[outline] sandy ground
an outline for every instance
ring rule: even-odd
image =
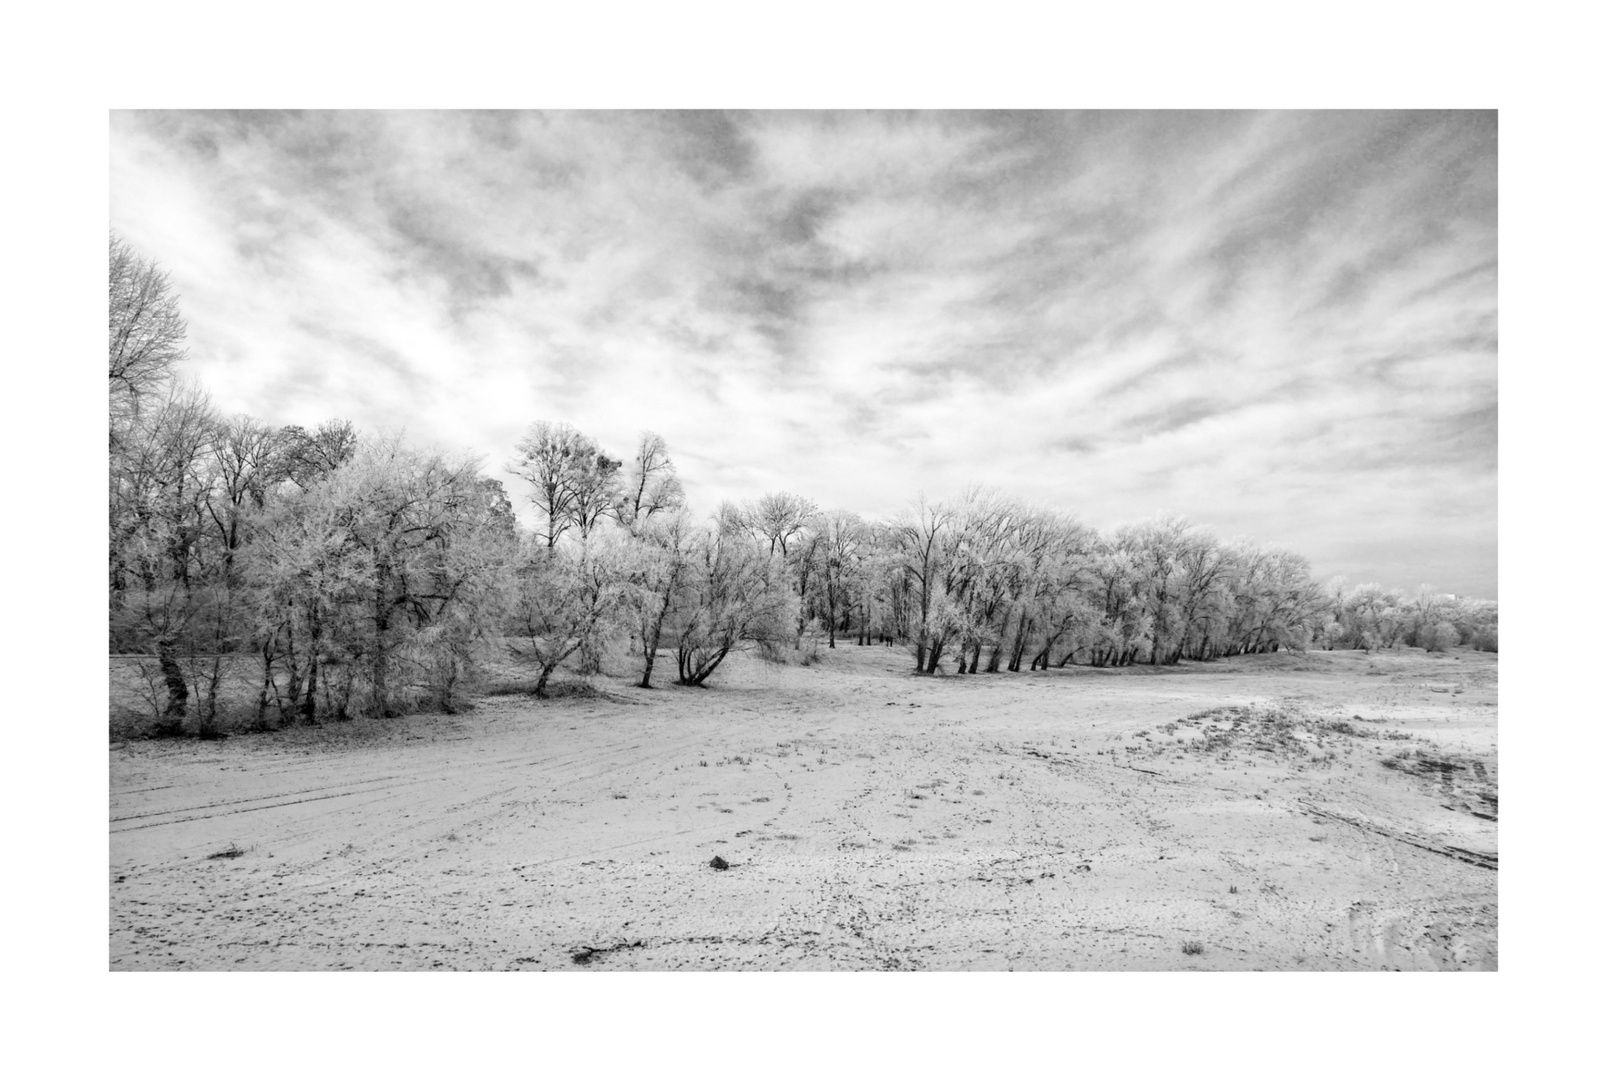
[[[919,678],[899,650],[845,646],[808,669],[734,657],[707,689],[634,690],[626,678],[595,678],[593,696],[487,699],[471,714],[337,725],[209,742],[131,742],[110,751],[110,969],[659,970],[675,969],[1490,970],[1497,968],[1497,662],[1492,654],[1284,654],[1166,669]]]

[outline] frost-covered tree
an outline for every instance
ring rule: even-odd
[[[641,521],[626,543],[624,604],[634,618],[634,628],[642,647],[643,665],[639,688],[649,689],[665,625],[675,607],[690,569],[697,534],[684,508]]]
[[[113,232],[109,245],[109,387],[114,447],[123,426],[137,416],[143,403],[161,392],[174,376],[174,369],[185,357],[186,326],[168,275],[155,262],[142,257]]]
[[[128,416],[110,458],[109,497],[110,612],[113,644],[155,656],[166,698],[161,710],[169,726],[176,728],[188,714],[190,694],[181,659],[192,652],[190,634],[222,571],[209,542],[205,505],[211,484],[207,461],[219,427],[208,397],[195,386],[170,383],[162,395],[145,401],[139,411]]]
[[[773,644],[793,640],[797,604],[779,555],[773,557],[739,530],[704,529],[691,540],[675,635],[679,683],[701,686],[731,652],[756,644]]]
[[[865,524],[857,514],[841,509],[824,514],[820,520],[820,591],[824,602],[829,649],[836,649],[836,635],[841,615],[851,611],[855,580],[862,564],[862,557],[868,541],[868,534]]]
[[[306,491],[291,491],[267,509],[257,527],[251,564],[261,595],[261,628],[265,658],[264,701],[270,693],[283,713],[311,720],[321,713],[390,715],[424,702],[453,709],[508,601],[513,553],[474,460],[416,451],[394,437],[366,442],[352,459]]]
[[[635,456],[626,466],[620,481],[618,502],[615,511],[620,522],[627,530],[633,532],[645,527],[658,515],[672,514],[685,507],[685,495],[664,439],[654,432],[644,431],[641,435]]]
[[[929,503],[922,494],[909,510],[896,519],[889,528],[888,537],[902,576],[908,587],[908,623],[913,642],[916,672],[935,671],[946,635],[950,605],[945,595],[945,576],[957,515],[954,509],[943,503]]]
[[[565,423],[539,422],[532,425],[516,445],[517,456],[507,467],[530,485],[530,500],[542,516],[537,532],[549,548],[555,547],[561,537],[573,527],[585,538],[605,515],[617,512],[620,501],[619,479],[620,461],[606,456],[594,440]]]
[[[596,645],[617,619],[624,597],[623,553],[618,545],[597,537],[571,545],[550,547],[539,537],[526,544],[517,570],[512,622],[515,641],[509,646],[515,656],[531,664],[537,673],[532,692],[538,697],[545,696],[547,684],[559,665],[576,653]]]

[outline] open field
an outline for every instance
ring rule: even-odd
[[[613,970],[635,969],[1490,970],[1497,968],[1497,657],[1483,652],[1278,654],[1167,668],[916,678],[902,650],[843,646],[810,668],[731,659],[707,689],[634,690],[626,678],[596,677],[592,691],[543,701],[489,697],[470,714],[353,722],[211,741],[131,741],[110,750],[110,969]]]

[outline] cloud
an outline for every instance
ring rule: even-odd
[[[366,428],[403,425],[420,440],[473,449],[498,468],[531,420],[566,419],[621,453],[648,427],[666,436],[699,509],[781,488],[873,515],[980,480],[1112,526],[1166,510],[1303,551],[1321,571],[1416,586],[1403,567],[1438,566],[1441,588],[1495,595],[1496,239],[1494,113],[119,113],[111,120],[112,226],[173,273],[191,329],[191,368],[224,407],[280,424],[346,416]]]

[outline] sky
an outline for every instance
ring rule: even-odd
[[[981,483],[1106,529],[1164,514],[1305,554],[1316,576],[1497,598],[1497,122],[1490,112],[758,112],[351,112],[265,113],[118,111],[110,115],[110,226],[170,274],[189,326],[189,373],[223,409],[277,425],[349,418],[363,431],[403,430],[415,444],[476,453],[522,504],[521,482],[505,470],[520,434],[535,420],[566,421],[626,458],[645,428],[664,436],[697,513],[780,489],[877,518]]]

